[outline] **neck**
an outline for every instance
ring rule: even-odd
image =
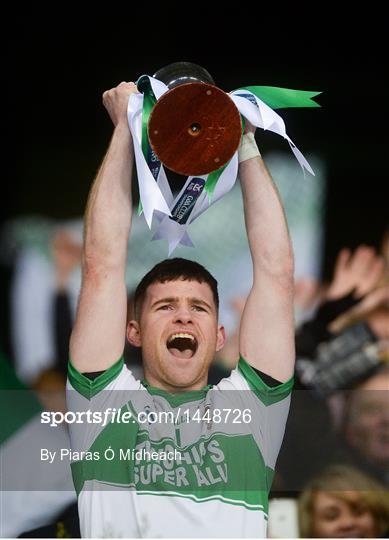
[[[193,383],[186,385],[179,385],[165,381],[159,379],[153,376],[149,371],[145,369],[145,378],[149,385],[156,388],[160,389],[172,394],[178,394],[188,392],[201,390],[206,386],[207,382],[207,377],[203,377],[199,380]]]

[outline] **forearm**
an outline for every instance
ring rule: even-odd
[[[295,353],[294,348],[293,295],[293,260],[291,244],[283,210],[277,191],[261,158],[255,157],[241,162],[239,175],[242,187],[247,234],[253,263],[253,284],[245,305],[240,328],[240,351],[243,357],[255,368],[281,382],[287,382],[293,374]]]
[[[88,200],[85,218],[84,249],[84,266],[90,264],[98,264],[103,266],[120,265],[124,266],[131,223],[132,208],[131,197],[131,180],[133,160],[133,150],[131,136],[127,126],[119,123],[114,130],[109,148],[91,189]]]
[[[277,189],[273,182],[264,162],[260,156],[241,162],[239,169],[239,174],[243,197],[246,228],[254,269],[254,278],[258,271],[267,271],[273,274],[285,277],[289,280],[293,280],[293,254],[286,221],[283,209]]]

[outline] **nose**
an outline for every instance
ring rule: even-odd
[[[180,305],[175,312],[174,322],[183,324],[187,324],[192,322],[192,315],[191,311],[188,306],[184,305]]]
[[[351,512],[344,512],[338,524],[338,530],[344,534],[347,534],[353,531],[358,528],[357,520],[355,518]]]

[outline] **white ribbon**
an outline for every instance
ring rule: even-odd
[[[161,191],[170,209],[174,207],[176,199],[174,197],[167,179],[165,171],[162,165],[157,180],[157,184]],[[186,231],[184,233],[180,238],[179,243],[188,247],[194,247],[194,245]],[[152,240],[165,238],[169,238],[171,236],[165,233],[164,233],[160,226],[156,232],[152,239]],[[154,215],[159,224],[166,218],[168,219],[168,215],[167,217],[166,214],[156,211]],[[162,232],[160,238],[158,236],[158,231]],[[188,183],[186,181],[184,188]],[[183,191],[182,189],[180,193]]]
[[[127,110],[129,127],[133,138],[141,204],[147,224],[151,229],[153,215],[159,224],[152,240],[167,239],[169,248],[169,257],[178,244],[194,247],[187,231],[188,226],[211,206],[231,190],[237,178],[238,168],[238,152],[235,153],[219,178],[211,198],[204,189],[198,198],[185,223],[179,223],[170,217],[171,211],[179,200],[189,184],[196,178],[207,180],[209,175],[199,176],[190,176],[185,183],[178,195],[174,198],[162,163],[156,181],[151,173],[142,151],[142,124],[143,94],[133,93],[130,97]],[[253,126],[274,132],[286,139],[305,175],[305,170],[314,175],[313,171],[308,162],[287,134],[284,121],[277,113],[250,91],[241,89],[229,94],[239,111]],[[152,89],[157,100],[168,90],[166,84],[150,76],[149,78]]]
[[[165,215],[153,237],[153,240],[162,239],[167,239],[169,247],[169,255],[172,253],[179,243],[189,246],[193,244],[187,232],[188,226],[212,205],[216,202],[229,191],[231,190],[237,178],[238,164],[238,154],[236,152],[218,179],[211,200],[204,188],[189,216],[186,223],[181,224]],[[172,210],[176,204],[180,199],[189,184],[197,178],[203,179],[206,181],[209,175],[193,176],[188,178],[178,195],[170,206]]]
[[[152,239],[153,240],[167,239],[168,243],[168,251],[169,257],[179,243],[193,248],[194,246],[187,232],[187,229],[189,225],[193,220],[195,210],[200,204],[200,203],[204,198],[206,194],[203,190],[196,202],[196,203],[189,216],[185,224],[181,224],[168,216],[164,216],[159,225]],[[185,191],[188,185],[192,182],[194,178],[199,178],[206,179],[206,176],[196,177],[190,176],[186,181],[179,193],[170,205],[170,209],[173,209],[175,205],[180,199],[182,195]]]
[[[128,103],[127,113],[129,126],[132,135],[138,178],[140,198],[144,215],[149,228],[151,228],[152,220],[154,211],[159,211],[170,216],[170,210],[158,184],[151,173],[141,148],[142,124],[143,95],[139,93],[132,93]]]
[[[277,113],[250,91],[240,89],[229,94],[240,112],[252,125],[278,134],[287,140],[291,149],[305,174],[305,169],[314,176],[314,172],[308,162],[287,134],[284,121]],[[243,94],[248,94],[255,99],[255,104]]]

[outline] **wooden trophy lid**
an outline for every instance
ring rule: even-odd
[[[202,82],[188,82],[174,87],[161,96],[153,108],[148,122],[148,133],[151,147],[162,163],[171,170],[185,176],[197,176],[207,174],[218,169],[229,161],[238,148],[240,142],[242,130],[240,115],[238,110],[230,97],[223,91],[214,85]]]

